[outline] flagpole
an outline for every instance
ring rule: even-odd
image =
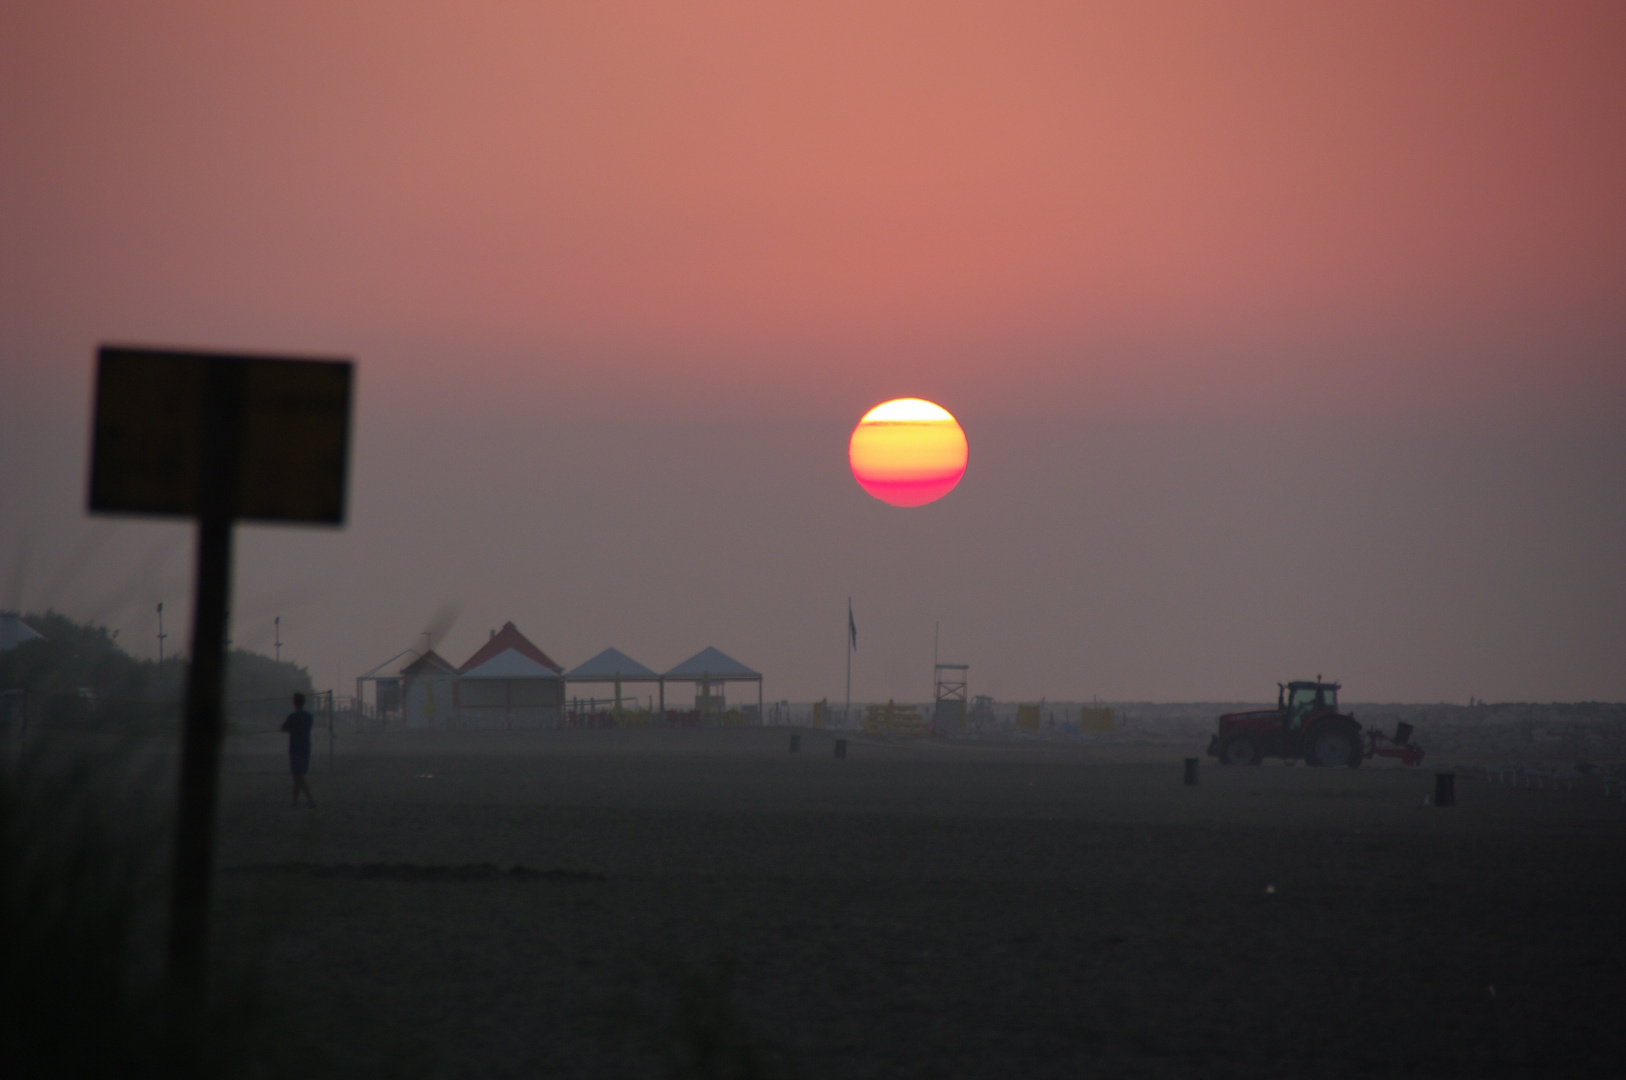
[[[939,653],[940,620],[934,620],[933,677],[932,675],[933,698],[935,702],[937,690],[937,668]]]
[[[847,726],[849,722],[851,699],[851,679],[852,633],[853,621],[851,605],[851,595],[848,599],[848,607],[849,623],[846,635],[846,698],[843,716],[843,727]]]

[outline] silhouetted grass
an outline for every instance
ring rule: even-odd
[[[37,738],[23,752],[13,750],[0,774],[0,1062],[7,1077],[232,1076],[254,1016],[253,984],[239,975],[216,980],[193,1025],[166,982],[162,959],[170,784],[153,756],[140,754],[130,745],[87,750]]]

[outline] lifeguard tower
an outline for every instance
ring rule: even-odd
[[[934,704],[932,716],[932,731],[935,736],[963,733],[966,728],[967,696],[967,675],[969,664],[935,663],[934,678]]]

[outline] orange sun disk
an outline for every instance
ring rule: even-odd
[[[849,441],[849,462],[856,481],[872,496],[893,506],[910,507],[928,504],[951,492],[965,473],[969,450],[964,432],[951,413],[935,404],[918,398],[902,398],[880,404],[866,413],[854,430]]]

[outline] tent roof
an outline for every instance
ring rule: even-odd
[[[665,673],[664,678],[684,680],[697,680],[706,677],[716,680],[736,679],[745,680],[756,680],[761,678],[760,673],[749,668],[713,647],[708,647]]]
[[[558,672],[513,649],[502,651],[473,669],[464,668],[461,678],[481,679],[488,678],[519,679],[557,679],[561,677]]]
[[[413,675],[435,673],[456,674],[457,670],[455,666],[436,653],[431,649],[401,669],[399,673],[403,675]]]
[[[41,634],[30,626],[17,614],[0,615],[0,651],[9,650],[25,641],[43,638]]]
[[[468,673],[504,651],[513,650],[556,673],[563,672],[562,665],[557,664],[518,631],[510,620],[498,631],[457,670],[463,673]]]
[[[612,646],[564,674],[566,679],[583,680],[612,680],[618,676],[625,680],[654,680],[660,677],[657,673]]]

